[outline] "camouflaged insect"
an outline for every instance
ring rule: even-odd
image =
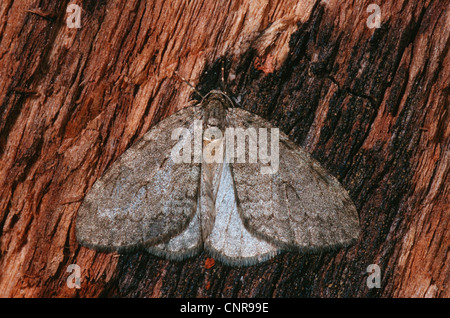
[[[346,246],[356,240],[359,234],[359,224],[357,211],[345,189],[306,152],[281,132],[271,136],[271,140],[279,143],[277,169],[272,173],[261,173],[268,161],[233,160],[233,149],[212,147],[212,154],[224,160],[209,161],[193,153],[180,163],[173,154],[188,149],[205,149],[212,145],[222,145],[226,136],[206,136],[207,129],[215,127],[222,131],[231,128],[246,130],[253,128],[258,132],[274,128],[269,122],[256,115],[236,107],[227,95],[219,91],[211,91],[198,105],[186,107],[155,125],[141,139],[125,152],[93,186],[81,205],[76,222],[76,236],[82,245],[101,251],[124,251],[141,248],[159,256],[177,260],[185,259],[205,249],[214,257],[229,265],[248,265],[266,260],[284,250],[305,251]],[[244,142],[247,159],[251,156],[248,149],[256,137],[249,134]],[[202,129],[201,140],[184,137],[195,135],[196,128]],[[176,127],[182,127],[183,138],[173,138]]]

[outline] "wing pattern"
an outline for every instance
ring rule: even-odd
[[[157,124],[145,134],[141,140],[136,143],[119,157],[101,178],[95,182],[92,188],[85,198],[78,213],[76,225],[77,238],[81,244],[100,250],[124,250],[145,245],[151,245],[162,242],[180,233],[186,228],[193,217],[197,208],[197,202],[200,172],[200,163],[175,163],[171,156],[171,150],[179,141],[171,139],[172,131],[174,127],[188,127],[192,132],[194,119],[201,119],[201,109],[198,105],[185,108]]]
[[[319,163],[300,147],[288,139],[281,131],[279,141],[279,171],[274,174],[260,174],[261,164],[233,163],[233,173],[239,204],[239,211],[244,223],[252,233],[282,247],[296,249],[309,249],[338,246],[349,244],[359,236],[359,224],[357,211],[346,191],[337,180],[322,168]],[[229,120],[236,127],[241,127],[245,129],[251,126],[261,128],[274,128],[271,124],[260,117],[241,109],[235,108],[229,112]]]

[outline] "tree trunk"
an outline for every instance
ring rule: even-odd
[[[449,195],[449,133],[448,102],[450,66],[449,59],[449,11],[447,1],[377,1],[381,10],[380,28],[375,27],[374,12],[369,6],[373,1],[358,2],[305,0],[295,1],[138,1],[47,1],[3,0],[0,4],[0,234],[0,295],[4,297],[95,297],[99,296],[146,297],[448,297]],[[204,93],[221,87],[221,66],[225,69],[225,87],[230,94],[239,99],[242,107],[269,120],[307,150],[342,183],[349,192],[359,212],[362,232],[356,244],[348,248],[314,254],[284,253],[266,262],[248,267],[230,267],[211,260],[205,252],[182,262],[169,261],[141,252],[126,254],[96,252],[77,244],[74,229],[76,214],[86,193],[117,157],[157,122],[192,102],[196,95],[174,72],[185,78]],[[72,2],[81,8],[81,28],[74,27],[66,10]],[[69,264],[77,264],[81,270],[81,287],[76,289],[67,284],[74,272]],[[375,263],[381,274],[380,286],[370,285],[376,281],[366,268]]]

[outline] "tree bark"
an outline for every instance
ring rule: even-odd
[[[3,0],[0,5],[0,295],[4,297],[96,297],[100,296],[145,297],[448,297],[449,195],[449,133],[448,102],[450,66],[449,59],[449,11],[447,1],[377,1],[381,10],[380,28],[370,28],[367,22],[373,12],[366,10],[372,2],[322,1],[205,1],[46,1]],[[117,157],[157,122],[194,101],[194,91],[175,75],[175,71],[204,93],[221,87],[221,66],[225,69],[225,88],[243,107],[269,120],[307,150],[342,183],[349,192],[359,211],[362,233],[357,243],[349,248],[315,254],[285,253],[261,264],[248,267],[231,267],[212,261],[206,253],[180,262],[169,261],[141,252],[127,254],[101,253],[79,246],[74,229],[76,213],[86,193]],[[73,2],[81,7],[81,28],[70,28],[66,20],[71,14],[65,10]],[[72,273],[66,271],[71,263],[81,268],[81,288],[69,288],[66,282]],[[367,266],[377,264],[381,272],[381,288],[369,288]]]

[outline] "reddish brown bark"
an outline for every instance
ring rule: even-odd
[[[318,297],[448,297],[449,195],[449,122],[448,118],[449,68],[449,11],[447,1],[390,1],[381,3],[381,28],[368,28],[366,21],[371,13],[366,11],[372,0],[360,4],[341,1],[192,1],[42,1],[38,4],[23,0],[3,0],[0,7],[0,295],[6,297],[93,297],[97,296],[202,297]],[[269,119],[305,148],[338,178],[349,191],[359,211],[363,232],[357,244],[347,249],[312,255],[286,253],[262,264],[243,268],[228,267],[212,261],[204,254],[182,262],[171,262],[143,253],[124,254],[100,253],[78,246],[74,232],[76,213],[85,194],[111,163],[154,124],[189,103],[193,90],[173,75],[175,70],[204,92],[220,87],[220,68],[223,64],[225,68],[227,90],[241,101],[242,107]],[[82,8],[81,29],[68,29],[66,7],[77,2]],[[368,289],[366,267],[377,263],[381,270],[381,288]],[[81,267],[81,289],[70,289],[66,283],[70,263]]]

